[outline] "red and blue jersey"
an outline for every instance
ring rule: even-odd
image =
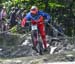
[[[50,22],[50,15],[42,11],[37,11],[39,12],[35,15],[31,14],[30,12],[26,14],[26,15],[22,21],[21,25],[24,26],[27,21],[31,22],[29,21],[33,20],[34,22],[38,22],[36,21],[39,20],[41,16],[45,19],[49,21],[47,22]]]

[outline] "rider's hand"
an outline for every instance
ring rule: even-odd
[[[45,18],[45,22],[48,22],[47,18],[46,20]]]
[[[46,24],[50,24],[50,21],[46,19],[45,21],[44,19],[45,23]]]
[[[44,20],[45,22],[46,25],[48,22],[48,20]]]

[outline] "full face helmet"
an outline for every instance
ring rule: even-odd
[[[32,6],[30,10],[31,14],[37,14],[38,10],[39,9],[35,6]]]

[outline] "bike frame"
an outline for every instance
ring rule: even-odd
[[[43,53],[43,46],[41,41],[39,31],[37,23],[36,26],[37,24],[37,29],[33,30],[31,28],[31,35],[33,46],[34,47],[35,47],[36,52],[40,54],[41,56]],[[34,39],[38,39],[36,41],[36,43],[34,43]],[[32,24],[30,24],[31,26],[32,28]],[[36,44],[36,48],[35,46]]]

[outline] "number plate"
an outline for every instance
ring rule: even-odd
[[[32,25],[32,30],[37,30],[37,25]]]

